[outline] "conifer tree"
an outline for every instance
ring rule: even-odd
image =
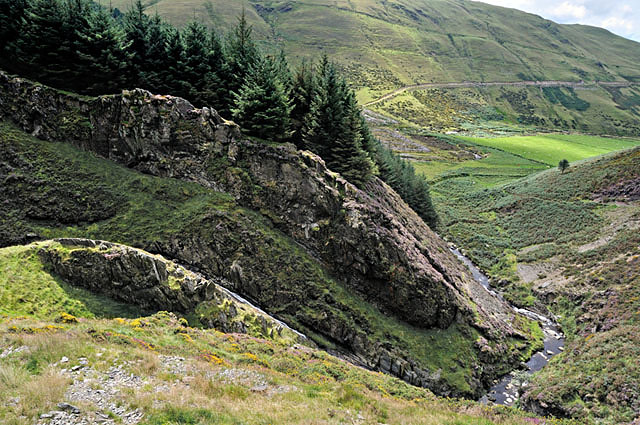
[[[233,117],[248,134],[264,139],[282,141],[290,137],[290,123],[289,116],[291,109],[291,102],[287,96],[284,86],[281,80],[277,63],[270,57],[265,57],[252,67],[241,89],[235,96],[235,106],[232,110]]]
[[[362,147],[363,138],[361,128],[360,109],[357,104],[354,92],[346,89],[344,101],[344,117],[341,124],[341,131],[335,140],[334,145],[328,153],[328,161],[332,169],[338,172],[349,181],[359,186],[367,182],[372,175],[373,165],[372,161]]]
[[[185,74],[184,79],[189,85],[189,93],[188,98],[200,106],[206,103],[203,94],[207,86],[207,82],[211,69],[209,61],[209,35],[205,26],[199,22],[193,21],[187,25],[183,32],[185,47],[185,54],[184,58],[185,68]]]
[[[406,161],[381,144],[378,140],[376,140],[368,133],[371,138],[367,143],[369,148],[369,152],[374,158],[379,173],[379,177],[395,190],[402,198],[426,223],[432,227],[437,226],[437,216],[431,200],[428,183],[424,177],[416,174],[414,168]]]
[[[132,8],[125,13],[123,21],[126,37],[130,45],[129,49],[132,54],[129,83],[138,87],[142,85],[142,72],[147,66],[147,57],[150,23],[150,19],[145,13],[145,7],[141,0],[136,0]]]
[[[221,106],[228,105],[232,102],[232,96],[225,84],[225,80],[223,77],[229,75],[229,68],[221,41],[216,32],[211,29],[208,39],[208,55],[209,73],[205,76],[202,94],[203,101],[209,106],[214,108],[220,111]]]
[[[338,76],[334,65],[324,55],[318,67],[318,81],[316,93],[311,103],[309,112],[304,120],[303,129],[303,147],[316,153],[326,159],[341,131],[345,114],[344,104],[346,85]]]
[[[140,83],[142,87],[155,92],[161,92],[165,87],[164,73],[169,65],[167,55],[168,33],[167,28],[167,24],[163,22],[157,12],[153,17],[149,19],[145,43],[146,51],[145,55],[146,59],[143,67],[140,71]]]
[[[293,85],[293,79],[292,75],[284,50],[280,50],[279,54],[275,59],[275,63],[279,78],[283,85],[286,91],[288,96],[290,96]]]
[[[329,168],[339,172],[350,181],[358,185],[362,185],[371,177],[373,170],[373,163],[362,147],[363,138],[361,116],[353,91],[348,88],[345,80],[338,73],[334,64],[330,63],[325,55],[318,66],[317,82],[309,110],[304,119],[302,134],[302,144],[305,148],[313,151],[320,155],[326,162]]]
[[[252,28],[248,23],[246,19],[246,13],[244,8],[241,15],[238,19],[238,23],[228,35],[225,44],[225,54],[228,62],[229,72],[225,75],[224,83],[230,93],[238,93],[243,84],[248,72],[254,68],[258,62],[260,58],[257,47],[252,38]],[[233,97],[229,96],[226,100],[227,104],[220,105],[220,110],[224,113],[229,112],[233,102]]]
[[[15,54],[16,42],[23,30],[22,25],[26,15],[27,0],[0,0],[0,57],[8,58],[3,65],[11,69],[17,59]]]
[[[303,134],[305,119],[309,120],[313,118],[310,114],[312,103],[317,93],[317,86],[314,67],[311,63],[303,62],[297,69],[292,79],[291,97],[293,105],[291,115],[292,137],[292,141],[299,148],[303,148]],[[314,123],[308,123],[310,127]]]
[[[20,67],[30,78],[61,88],[68,88],[70,68],[74,65],[68,61],[68,53],[71,49],[66,22],[67,11],[60,0],[34,0],[26,12],[25,21],[21,35],[17,42],[16,48],[22,63]]]
[[[124,31],[113,19],[105,9],[98,8],[87,15],[87,26],[76,30],[77,41],[75,47],[78,58],[78,67],[83,72],[77,76],[76,84],[81,87],[84,93],[95,94],[116,93],[126,86],[126,71],[129,66],[131,55],[128,51],[129,43],[125,39]]]
[[[166,54],[167,67],[162,72],[162,76],[163,86],[161,91],[165,91],[169,94],[182,97],[188,97],[188,84],[184,81],[185,75],[185,50],[181,32],[173,27],[168,28]]]

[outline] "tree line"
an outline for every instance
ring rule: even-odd
[[[425,179],[415,173],[412,166],[394,154],[371,135],[356,100],[355,94],[334,64],[324,57],[317,63],[303,63],[292,71],[284,54],[272,55],[262,53],[252,37],[252,30],[243,12],[234,28],[226,34],[221,34],[194,20],[180,30],[156,15],[148,15],[141,0],[137,0],[128,11],[110,10],[90,0],[0,0],[0,58],[5,70],[61,89],[89,95],[117,93],[124,88],[140,87],[158,93],[165,93],[186,98],[198,106],[211,105],[223,116],[232,117],[247,135],[262,139],[294,143],[298,148],[311,150],[323,158],[330,169],[338,172],[351,182],[361,187],[374,175],[379,175],[430,225],[435,225],[436,218]]]

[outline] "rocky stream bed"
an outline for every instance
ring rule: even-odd
[[[564,336],[558,324],[554,319],[529,310],[511,306],[516,312],[540,323],[544,334],[544,349],[537,352],[526,362],[526,369],[513,371],[496,381],[489,391],[480,400],[480,402],[511,406],[517,402],[520,396],[520,389],[526,385],[528,376],[540,370],[548,363],[551,358],[564,350]],[[492,289],[489,283],[489,279],[470,259],[465,256],[456,248],[450,248],[451,252],[467,266],[473,277],[489,292],[500,299],[504,299],[500,293]]]

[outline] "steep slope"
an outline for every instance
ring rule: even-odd
[[[186,0],[178,4],[169,0],[151,1],[149,12],[156,11],[179,26],[196,16],[213,26],[226,29],[235,24],[234,19],[246,4],[249,19],[260,38],[278,42],[293,56],[316,57],[324,51],[350,69],[353,79],[368,87],[379,85],[386,87],[435,81],[446,82],[455,81],[569,80],[638,81],[640,74],[636,64],[640,61],[640,45],[599,28],[577,25],[560,25],[528,13],[467,0],[299,0],[253,0],[248,3],[219,0]],[[125,0],[116,0],[111,3],[125,11],[131,4]]]
[[[372,106],[378,112],[390,115],[404,123],[428,128],[433,131],[508,131],[567,130],[599,134],[637,135],[640,118],[640,73],[636,64],[640,62],[640,44],[615,35],[603,29],[580,25],[561,25],[528,13],[467,0],[299,0],[253,0],[249,2],[218,0],[187,0],[177,3],[170,0],[149,1],[148,13],[158,13],[180,27],[195,17],[221,32],[231,29],[245,5],[248,20],[254,27],[254,35],[268,52],[282,47],[294,63],[326,54],[340,65],[363,103],[375,100],[395,89],[423,83],[551,81],[566,82],[556,87],[526,87],[508,86],[428,89],[408,92]],[[112,4],[125,11],[130,5],[129,0],[115,0]],[[595,82],[617,82],[624,85],[612,86]],[[587,82],[586,86],[571,86],[582,81]]]
[[[640,328],[639,280],[640,272],[640,198],[638,186],[640,179],[640,149],[636,148],[574,163],[564,174],[553,168],[509,183],[481,188],[480,176],[453,176],[435,185],[440,195],[433,197],[443,217],[443,230],[492,276],[494,284],[499,285],[514,302],[542,309],[548,308],[557,315],[567,338],[564,353],[554,358],[532,381],[523,396],[523,405],[537,412],[578,418],[583,423],[627,424],[640,416],[640,375],[637,363]],[[478,184],[471,190],[469,182],[475,180]],[[455,205],[445,200],[456,198]]]
[[[62,243],[47,241],[0,250],[0,422],[14,425],[130,424],[153,425],[166,424],[219,425],[256,424],[367,424],[388,423],[482,425],[530,425],[533,415],[514,409],[495,409],[472,402],[437,398],[428,390],[413,386],[387,375],[364,370],[321,351],[281,338],[264,335],[259,321],[246,333],[228,333],[188,326],[184,319],[168,312],[146,313],[124,309],[115,302],[68,285],[45,265],[47,255],[63,256],[64,268],[73,273],[93,273],[87,259],[100,263],[124,266],[125,276],[156,278],[146,267],[153,263],[161,271],[164,264],[173,269],[172,263],[131,248],[99,242],[90,248],[92,241],[67,240]]]
[[[3,245],[17,243],[39,235],[79,236],[124,242],[174,258],[208,275],[226,278],[230,288],[252,299],[269,312],[283,318],[325,346],[348,351],[353,359],[369,367],[391,373],[417,385],[427,386],[443,394],[478,395],[489,380],[521,360],[532,348],[532,325],[471,280],[444,243],[383,183],[375,178],[361,191],[324,167],[322,160],[308,152],[297,152],[291,145],[273,145],[243,139],[234,124],[222,120],[212,108],[196,109],[183,99],[153,95],[141,90],[92,99],[60,93],[49,88],[0,74],[0,112],[23,128],[42,139],[64,141],[155,177],[147,177],[83,155],[65,144],[36,142],[18,131],[5,126],[2,148],[3,196],[18,202],[4,204]],[[70,161],[74,167],[61,166]]]
[[[59,320],[68,321],[75,315],[86,317],[109,317],[122,312],[128,317],[138,317],[160,311],[174,312],[191,318],[196,324],[218,329],[219,331],[241,333],[286,344],[309,341],[268,315],[236,297],[222,286],[220,280],[207,279],[159,256],[123,245],[89,239],[68,238],[34,243],[29,245],[7,248],[0,253],[0,269],[3,275],[0,281],[0,296],[3,300],[2,312],[13,317],[18,312],[46,319],[61,313]],[[105,305],[96,309],[98,303]],[[56,291],[58,285],[63,291]]]

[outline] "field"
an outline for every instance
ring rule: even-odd
[[[579,135],[539,135],[535,136],[522,136],[491,138],[463,138],[473,143],[502,150],[524,158],[554,166],[562,159],[566,159],[571,162],[619,150],[631,148],[640,144],[640,139],[618,139]]]
[[[367,106],[371,110],[392,117],[405,125],[414,126],[440,133],[454,131],[462,135],[473,137],[494,137],[553,132],[579,132],[587,134],[622,136],[636,135],[640,133],[639,115],[634,105],[640,104],[640,89],[636,86],[615,88],[593,85],[582,89],[567,87],[528,87],[508,86],[411,89]],[[359,98],[361,102],[371,101],[371,90],[363,90]]]
[[[475,177],[478,181],[493,180],[507,182],[517,178],[523,177],[533,172],[548,168],[545,164],[514,155],[497,149],[486,148],[480,150],[483,154],[483,158],[479,159],[467,160],[460,162],[452,162],[436,160],[427,162],[417,161],[412,163],[415,169],[426,176],[429,180],[436,181],[449,179],[464,175]]]

